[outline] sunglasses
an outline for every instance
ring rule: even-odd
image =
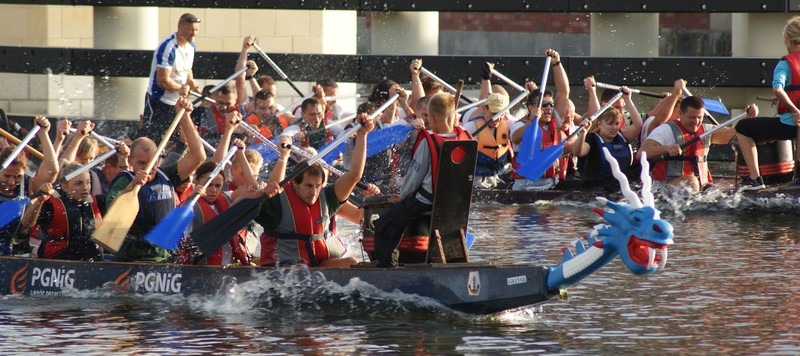
[[[552,101],[543,101],[542,103],[542,107],[554,107],[554,102]]]
[[[199,18],[187,18],[182,20],[179,22],[188,23],[201,23],[201,19]]]

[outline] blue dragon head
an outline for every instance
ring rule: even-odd
[[[614,175],[620,182],[623,194],[629,203],[615,203],[603,198],[597,198],[608,210],[596,208],[592,209],[606,220],[607,224],[598,225],[583,237],[588,241],[588,246],[578,239],[573,245],[575,252],[566,248],[561,263],[557,266],[549,268],[547,285],[549,290],[563,289],[577,282],[601,268],[618,256],[631,272],[638,275],[648,274],[665,267],[668,255],[668,248],[673,242],[673,227],[669,222],[660,219],[660,213],[654,206],[654,198],[650,189],[652,182],[649,175],[649,165],[647,159],[642,157],[642,201],[631,189],[625,176],[620,170],[616,161],[604,147],[604,153],[612,169]]]

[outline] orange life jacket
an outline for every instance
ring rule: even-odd
[[[786,60],[790,70],[791,80],[784,88],[791,101],[796,106],[800,107],[800,52],[794,52],[780,58]],[[789,108],[779,101],[777,112],[781,114],[790,112]]]
[[[684,176],[694,175],[699,178],[701,187],[709,183],[713,182],[708,168],[707,159],[711,139],[711,135],[683,149],[683,154],[679,156],[672,156],[656,163],[652,171],[653,180],[661,181],[665,181]],[[681,145],[698,136],[702,135],[706,129],[701,125],[695,134],[690,133],[678,122],[671,121],[666,124],[671,128],[677,144]]]
[[[274,134],[270,128],[269,129],[269,124],[263,123],[256,113],[251,113],[244,118],[246,122],[257,126],[260,134],[266,138],[270,139],[280,134],[280,132]],[[289,123],[283,115],[277,118],[281,128],[281,131],[285,129],[289,126]],[[260,140],[256,139],[255,143],[260,143]]]

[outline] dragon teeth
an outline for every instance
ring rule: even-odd
[[[648,256],[649,260],[648,267],[653,266],[655,264],[655,260],[656,254],[655,249],[648,247]]]
[[[659,264],[659,268],[662,270],[664,270],[667,262],[668,256],[668,250],[666,247],[660,249],[661,257],[660,263]]]

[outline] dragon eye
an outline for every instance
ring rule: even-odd
[[[662,229],[656,224],[653,225],[653,230],[658,233],[662,233]]]
[[[637,217],[634,216],[633,218],[634,222],[638,223],[641,222],[641,219]]]

